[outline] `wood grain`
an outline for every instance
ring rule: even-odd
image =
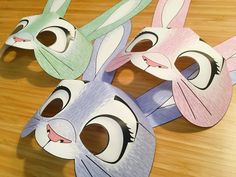
[[[41,70],[35,59],[33,54],[29,51],[18,50],[17,55],[15,60],[6,62],[0,62],[0,162],[0,176],[3,177],[68,177],[74,176],[74,166],[73,161],[67,161],[54,157],[43,151],[39,148],[34,139],[33,135],[24,139],[20,139],[20,133],[26,123],[59,82],[51,77]],[[192,125],[182,118],[155,129],[157,140],[155,159],[150,177],[236,177],[236,88],[235,86],[232,102],[227,113],[222,121],[214,127],[209,129],[204,129],[196,127]],[[187,20],[186,26],[190,27],[195,31],[206,41],[213,46],[220,43],[236,34],[236,0],[192,0],[191,6]],[[3,45],[8,35],[14,28],[20,18],[36,14],[40,14],[45,4],[46,0],[29,1],[23,0],[0,0],[0,45]],[[128,64],[118,71],[114,84],[132,95],[136,97],[161,81],[156,78],[151,76]],[[79,27],[86,23],[117,2],[118,0],[73,0],[65,18],[73,24]],[[153,0],[152,4],[140,14],[133,19],[133,28],[131,38],[140,30],[144,27],[150,25],[157,0]],[[9,57],[14,57],[15,53],[9,53]]]

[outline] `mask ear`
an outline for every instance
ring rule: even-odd
[[[24,129],[21,134],[22,139],[23,138],[27,136],[35,130],[39,122],[39,119],[33,117],[24,128]]]
[[[65,14],[67,10],[70,3],[70,0],[48,0],[48,1],[44,9],[43,14],[47,14],[51,12],[57,13],[59,16],[64,17]]]
[[[131,24],[129,20],[128,22],[121,26],[104,36],[100,38],[95,41],[94,46],[92,57],[90,61],[90,63],[83,76],[83,80],[91,81],[95,79],[96,77],[96,80],[101,80],[107,82],[112,82],[113,77],[114,75],[114,71],[113,73],[109,73],[105,72],[105,69],[108,64],[109,63],[121,52],[126,45],[129,36],[131,31]]]
[[[235,46],[236,40],[236,36],[233,37],[226,41],[221,44],[217,45],[215,48],[225,59],[227,64],[228,70],[230,73],[231,79],[233,84],[236,84],[236,44]]]
[[[138,105],[144,114],[145,114],[146,118],[152,127],[156,127],[165,124],[182,116],[182,115],[178,108],[173,99],[172,84],[170,81],[166,81],[161,84],[151,89],[136,99],[136,101]],[[199,65],[195,64],[190,66],[183,71],[181,72],[184,77],[187,78],[195,77],[198,72],[198,66]],[[164,94],[163,90],[165,90]]]
[[[158,7],[157,5],[156,11],[154,15],[152,26],[155,27],[167,27],[165,28],[183,27],[185,22],[191,0],[159,0]]]
[[[80,29],[80,30],[84,35],[88,37],[88,39],[92,41],[93,40],[98,38],[111,31],[115,29],[126,22],[145,8],[151,1],[152,0],[122,0],[122,1],[113,7],[97,18],[81,28]]]

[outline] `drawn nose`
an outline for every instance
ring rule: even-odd
[[[29,42],[31,40],[21,38],[14,36],[13,38],[15,42]]]
[[[142,56],[143,60],[150,66],[155,67],[159,66],[159,64],[144,56]]]
[[[48,137],[51,141],[55,142],[66,143],[71,143],[72,141],[61,136],[54,131],[48,123],[47,127]]]
[[[145,56],[142,56],[143,59],[147,64],[148,65],[152,67],[156,67],[164,69],[168,69],[168,67],[159,63],[156,62],[152,60]]]

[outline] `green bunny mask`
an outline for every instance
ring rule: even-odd
[[[42,14],[23,18],[16,27],[12,34],[8,38],[5,44],[0,51],[0,58],[10,46],[34,51],[36,58],[41,67],[50,75],[58,79],[73,79],[77,78],[83,74],[89,64],[93,49],[93,41],[102,36],[112,31],[126,22],[145,8],[152,0],[123,0],[89,23],[80,28],[77,28],[65,20],[63,18],[70,3],[70,0],[48,0]]]

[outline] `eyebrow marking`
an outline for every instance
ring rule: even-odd
[[[137,123],[136,128],[135,137],[135,139],[138,131],[139,125],[138,127],[139,122],[136,115],[132,109],[130,107],[123,99],[116,95],[114,98],[114,100],[121,102],[123,104],[128,108],[129,108],[129,109],[133,114],[135,118]]]
[[[149,31],[145,31],[140,33],[135,37],[134,41],[135,40],[139,37],[145,34],[150,34],[155,36],[157,40],[156,41],[154,45],[156,45],[158,41],[159,37],[157,36],[158,35],[153,32]]]
[[[53,94],[57,91],[60,90],[65,90],[69,95],[69,97],[71,97],[71,93],[69,89],[67,87],[63,86],[59,86],[53,91],[52,95]]]
[[[66,104],[63,109],[67,106],[70,101],[71,97],[71,92],[67,87],[63,86],[60,86],[58,87],[54,90],[50,96],[51,96],[56,92],[60,90],[63,90],[67,92],[69,96],[69,98]]]
[[[20,19],[20,23],[25,21],[26,22],[27,22],[26,26],[27,26],[29,22],[30,21],[26,19],[22,19],[21,21]]]
[[[66,21],[66,22],[71,24],[74,28],[76,31],[77,29],[77,27],[76,27],[69,22],[65,19],[61,17],[58,18],[61,20]]]
[[[91,81],[83,80],[81,81],[85,83],[83,84],[86,84],[90,82]]]

